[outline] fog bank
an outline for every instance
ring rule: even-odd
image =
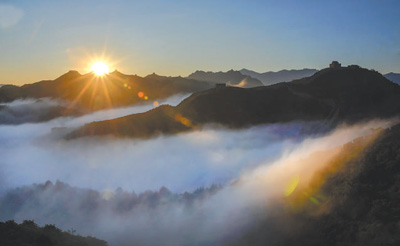
[[[300,184],[307,185],[316,173],[324,168],[340,151],[340,146],[358,137],[374,133],[378,127],[390,127],[392,121],[373,121],[368,123],[351,126],[341,126],[328,133],[313,134],[316,124],[297,123],[261,126],[237,131],[222,129],[204,129],[200,131],[142,141],[128,139],[96,138],[56,142],[52,139],[38,142],[33,139],[31,144],[18,146],[18,141],[3,153],[1,172],[7,178],[2,180],[9,188],[20,187],[3,192],[1,200],[1,219],[33,219],[40,224],[55,224],[64,229],[73,228],[83,234],[89,234],[107,240],[113,245],[130,245],[134,244],[159,245],[161,241],[165,245],[229,245],[228,241],[233,240],[252,227],[257,220],[268,217],[273,208],[270,204],[277,204],[285,196],[295,176]],[[330,150],[335,150],[319,156],[316,162],[309,158],[314,152]],[[195,189],[219,182],[223,187],[215,186],[209,189]],[[22,157],[22,150],[30,155]],[[56,182],[57,178],[69,184]],[[76,187],[92,188],[91,190]],[[53,182],[44,183],[48,179]]]

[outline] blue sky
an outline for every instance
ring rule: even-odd
[[[47,1],[0,1],[0,83],[28,83],[44,79],[53,79],[71,69],[86,73],[94,59],[103,55],[111,64],[111,68],[130,74],[146,75],[154,72],[158,74],[172,76],[179,75],[186,76],[195,70],[222,71],[246,68],[261,72],[285,69],[314,68],[324,68],[333,60],[338,60],[343,64],[358,64],[367,68],[373,68],[383,73],[400,71],[400,1],[380,1],[376,0],[354,1],[258,1],[254,0],[240,1],[211,0],[197,1],[180,0],[112,1],[91,0]]]

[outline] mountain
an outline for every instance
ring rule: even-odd
[[[24,220],[22,224],[18,224],[12,220],[10,221],[0,222],[0,237],[1,245],[6,246],[26,246],[30,245],[51,246],[73,246],[77,245],[94,246],[108,246],[107,242],[93,237],[85,237],[78,235],[74,235],[75,231],[72,229],[68,232],[64,232],[55,226],[53,225],[47,224],[43,227],[38,226],[33,220]]]
[[[82,75],[76,71],[70,71],[54,80],[47,80],[21,86],[7,85],[0,87],[0,102],[9,102],[17,99],[30,98],[39,98],[48,97],[54,99],[58,99],[67,102],[69,108],[76,107],[90,111],[114,107],[125,106],[142,102],[146,100],[155,100],[168,97],[178,93],[190,93],[211,88],[215,86],[213,83],[199,81],[178,77],[165,77],[154,74],[146,77],[141,77],[134,75],[126,75],[116,71],[104,76],[99,77],[92,73]]]
[[[384,77],[391,81],[395,83],[400,84],[400,74],[398,73],[391,73],[393,72],[386,74],[385,73]]]
[[[271,72],[273,71],[263,73],[259,73],[251,70],[243,69],[239,71],[244,75],[247,75],[257,79],[261,81],[264,85],[270,85],[281,82],[288,82],[293,80],[311,76],[315,74],[319,70],[313,69],[289,70],[283,70],[276,72]]]
[[[338,69],[324,69],[310,77],[285,83],[253,88],[243,88],[231,87],[215,88],[193,94],[175,107],[167,106],[160,107],[144,113],[131,115],[111,120],[90,123],[71,133],[67,138],[96,135],[109,135],[148,138],[160,134],[171,134],[199,128],[206,124],[215,124],[235,128],[246,127],[258,124],[298,121],[323,121],[327,126],[343,122],[351,123],[369,119],[393,117],[400,113],[400,86],[389,81],[377,72],[357,67],[347,67]]]
[[[197,71],[189,75],[187,78],[201,81],[205,81],[219,83],[227,84],[227,85],[245,88],[249,88],[254,87],[263,86],[262,82],[249,76],[241,74],[239,71],[230,70],[226,72],[211,72]]]
[[[399,222],[400,210],[398,205],[400,201],[400,123],[378,134],[376,140],[366,146],[367,137],[358,139],[341,147],[339,154],[328,163],[327,167],[316,174],[308,186],[298,189],[289,197],[284,199],[281,206],[277,205],[270,217],[261,219],[258,225],[248,229],[248,231],[241,239],[229,244],[234,246],[251,245],[257,246],[266,245],[349,245],[400,245]],[[330,151],[324,151],[322,155]]]

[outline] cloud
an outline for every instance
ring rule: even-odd
[[[3,29],[9,28],[15,25],[23,18],[24,14],[23,10],[22,10],[11,5],[8,5],[0,4],[0,27]]]
[[[59,107],[63,103],[43,98],[45,99],[39,99],[17,100],[10,103],[0,103],[0,124],[20,124],[28,122],[38,122],[50,119],[52,116],[57,115],[62,113]]]
[[[282,125],[274,125],[262,126],[236,131],[222,129],[206,128],[200,131],[168,137],[163,136],[145,141],[130,139],[98,138],[89,138],[70,141],[59,140],[52,133],[52,129],[63,127],[71,129],[93,121],[104,120],[146,111],[155,107],[150,103],[131,107],[100,111],[80,117],[61,117],[47,122],[16,125],[0,125],[0,153],[2,157],[0,168],[0,174],[4,176],[2,188],[39,183],[45,180],[62,180],[75,186],[86,187],[99,190],[114,189],[118,187],[139,192],[149,189],[157,189],[162,186],[166,186],[176,192],[181,192],[216,183],[225,183],[237,177],[246,168],[277,157],[283,149],[290,148],[296,141],[300,141],[318,123],[310,124],[294,123]],[[20,112],[31,112],[32,100],[14,102],[6,105],[12,108],[17,107]],[[176,105],[187,96],[180,95],[159,103]],[[47,100],[48,104],[52,106],[55,102]]]
[[[20,124],[27,123],[48,121],[45,125],[51,128],[54,127],[78,127],[91,122],[111,119],[137,113],[145,112],[154,108],[154,102],[149,102],[127,107],[123,107],[98,111],[78,117],[73,116],[67,117],[61,117],[68,106],[68,104],[60,100],[56,100],[47,98],[42,98],[40,99],[22,99],[7,103],[0,103],[0,124]],[[171,97],[157,101],[156,105],[165,104],[176,105],[189,95],[187,94],[178,94]],[[50,122],[49,119],[53,119],[56,118]]]
[[[166,245],[217,245],[229,239],[233,240],[254,226],[258,220],[272,213],[271,201],[278,201],[293,190],[286,191],[294,179],[300,186],[311,182],[313,175],[325,167],[337,152],[318,156],[317,161],[311,161],[310,156],[319,151],[334,149],[358,137],[370,134],[374,128],[391,126],[392,121],[374,121],[352,126],[341,126],[330,131],[321,130],[320,122],[293,122],[285,124],[262,125],[240,130],[231,130],[209,126],[200,130],[172,136],[161,136],[150,140],[119,139],[108,137],[86,138],[68,141],[56,138],[50,133],[53,127],[73,128],[92,121],[108,119],[149,110],[154,107],[151,103],[97,112],[80,117],[62,117],[46,122],[15,125],[0,125],[0,220],[14,219],[18,221],[33,218],[38,224],[53,224],[65,230],[73,228],[82,234],[95,236],[107,240],[113,245],[159,245],[161,241]],[[29,111],[31,100],[11,102],[8,107],[19,107],[20,112]],[[169,98],[162,103],[178,104],[185,96]],[[222,184],[209,189],[213,184]],[[50,100],[48,104],[57,103]]]
[[[277,157],[284,147],[288,147],[302,137],[302,128],[296,123],[279,127],[275,126],[262,126],[239,131],[235,131],[220,129],[210,129],[167,137],[163,136],[145,141],[130,139],[98,138],[91,138],[66,141],[49,138],[50,124],[54,126],[55,121],[44,124],[26,124],[18,126],[0,126],[0,134],[3,143],[0,152],[2,156],[2,171],[7,174],[8,185],[13,187],[23,184],[27,184],[59,179],[76,186],[87,187],[100,190],[121,187],[128,190],[134,189],[139,192],[148,189],[157,189],[162,186],[166,186],[175,191],[180,192],[215,183],[224,183],[238,176],[243,169]],[[289,127],[292,135],[285,135]],[[76,125],[76,120],[66,124]],[[273,130],[282,131],[278,134]]]
[[[344,126],[325,134],[309,135],[307,124],[302,123],[262,126],[240,131],[230,131],[222,129],[207,129],[174,137],[160,138],[148,141],[101,139],[70,142],[58,150],[54,141],[35,149],[23,148],[29,158],[24,161],[26,172],[21,168],[17,157],[12,164],[15,173],[25,172],[24,177],[16,180],[14,188],[2,194],[0,201],[0,220],[13,219],[20,221],[27,219],[33,219],[40,224],[55,224],[64,229],[75,228],[79,233],[93,235],[109,241],[111,245],[159,245],[161,241],[166,245],[229,245],[225,240],[234,240],[253,227],[259,219],[268,217],[274,208],[266,204],[280,200],[285,194],[285,189],[294,174],[300,177],[299,183],[311,180],[312,176],[327,165],[339,152],[336,147],[354,139],[375,132],[370,128],[389,127],[391,122],[378,121],[354,126]],[[206,181],[198,178],[199,174],[213,182],[222,182],[224,186],[193,190],[192,187],[206,185]],[[32,182],[32,178],[41,173],[47,174],[38,178],[41,184],[31,185],[21,187],[22,184]],[[152,188],[160,183],[164,183],[175,188],[175,192],[164,188]],[[54,181],[59,174],[75,186]],[[310,158],[315,152],[333,149],[335,150],[324,153],[316,158]],[[109,179],[111,189],[103,189],[102,181]],[[211,157],[214,152],[221,153],[221,158]],[[53,182],[44,183],[45,177],[52,177]],[[90,149],[97,149],[95,155],[87,154]],[[75,188],[76,183],[81,187],[94,187],[93,189]],[[92,156],[97,156],[96,162],[90,163]],[[78,155],[83,156],[86,161],[79,161]],[[13,162],[6,156],[3,160]],[[120,184],[123,188],[112,188]],[[191,188],[193,192],[183,192]],[[92,166],[87,173],[85,168]],[[39,160],[45,164],[38,165]],[[139,192],[131,191],[138,188]],[[9,155],[16,156],[16,152]]]
[[[235,84],[231,83],[230,81],[226,83],[228,86],[236,87],[245,88],[247,87],[248,81],[247,83],[247,78],[246,78],[241,81],[239,82],[241,83]]]

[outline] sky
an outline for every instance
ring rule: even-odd
[[[97,0],[75,1],[56,1],[0,0],[0,84],[25,84],[47,79],[55,79],[69,70],[77,70],[81,73],[87,73],[94,61],[102,59],[109,63],[111,70],[117,69],[123,73],[143,76],[153,73],[169,76],[186,76],[197,70],[216,71],[238,70],[245,68],[261,72],[289,69],[314,68],[321,69],[327,66],[333,60],[337,60],[344,65],[357,64],[383,73],[400,72],[400,1],[380,0],[295,1],[219,0],[188,1],[184,0],[109,1]]]

